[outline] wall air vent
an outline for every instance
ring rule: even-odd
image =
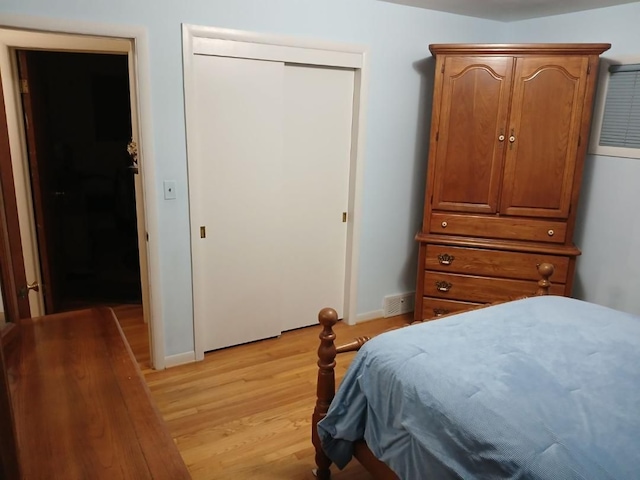
[[[395,316],[414,311],[414,300],[415,292],[401,294],[385,297],[383,303],[384,318]]]

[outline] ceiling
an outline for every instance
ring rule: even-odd
[[[639,0],[381,0],[388,2],[476,17],[497,20],[506,22],[547,16],[637,2]]]

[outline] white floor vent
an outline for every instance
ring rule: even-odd
[[[415,293],[413,292],[390,296],[385,297],[383,303],[384,318],[386,318],[410,312],[414,310],[414,299]]]

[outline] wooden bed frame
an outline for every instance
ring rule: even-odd
[[[315,450],[315,461],[317,468],[313,472],[319,480],[331,480],[330,466],[332,462],[322,450],[317,428],[318,422],[324,418],[335,395],[335,370],[337,354],[358,351],[371,337],[359,337],[344,345],[336,346],[335,342],[336,336],[332,328],[338,321],[337,312],[331,308],[324,308],[318,313],[319,322],[323,328],[319,336],[320,340],[318,355],[317,399],[312,418],[312,440]],[[354,456],[377,480],[398,480],[396,474],[384,463],[374,456],[363,438],[354,443]],[[537,266],[541,278],[538,282],[538,288],[534,296],[548,295],[551,284],[549,279],[554,271],[554,265],[547,263],[543,263]],[[497,304],[493,303],[475,308],[483,308]],[[435,318],[434,320],[455,314],[453,313]],[[428,320],[411,322],[413,324]]]

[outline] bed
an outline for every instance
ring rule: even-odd
[[[312,435],[316,451],[317,477],[328,480],[331,462],[342,468],[354,455],[378,479],[510,478],[579,478],[616,479],[637,478],[640,461],[640,317],[566,297],[540,296],[496,305],[394,330],[372,339],[360,338],[342,347],[335,347],[334,312],[325,308],[321,313],[322,332],[319,351],[318,400],[314,413]],[[359,350],[334,398],[332,393],[336,352]]]

